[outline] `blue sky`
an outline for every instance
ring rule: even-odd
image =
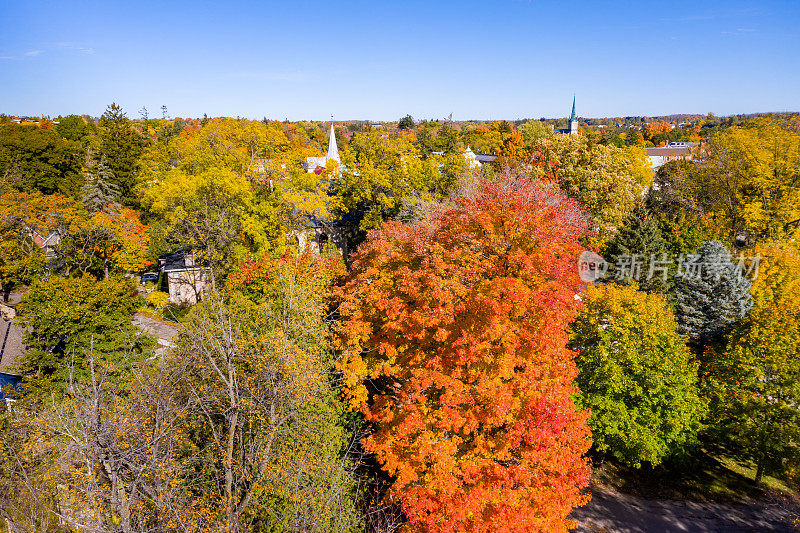
[[[33,115],[86,114],[97,116],[114,100],[133,117],[142,106],[158,117],[163,104],[173,117],[230,116],[299,120],[354,119],[395,120],[409,112],[414,118],[507,119],[567,116],[575,92],[580,116],[617,116],[712,112],[719,115],[767,111],[800,111],[800,0],[708,1],[537,0],[362,2],[282,1],[92,2],[0,0],[0,113]]]

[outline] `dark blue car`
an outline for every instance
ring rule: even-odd
[[[158,273],[146,273],[141,276],[141,284],[152,283],[157,283],[159,278]]]

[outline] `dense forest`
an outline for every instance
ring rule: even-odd
[[[6,407],[0,417],[0,529],[9,533],[87,531],[119,532],[294,531],[556,532],[571,528],[570,512],[585,503],[592,469],[605,462],[645,474],[719,451],[751,466],[755,484],[772,477],[793,488],[800,484],[800,123],[798,114],[582,119],[578,136],[558,133],[565,120],[466,122],[402,118],[397,122],[296,122],[234,118],[152,119],[144,108],[134,120],[114,103],[100,116],[0,117],[0,281],[4,297],[3,313],[24,329],[27,350],[1,371],[22,380],[4,391]],[[174,301],[158,264],[173,253],[190,253],[205,281],[194,302]],[[698,143],[691,157],[652,168],[645,148],[680,141]],[[170,325],[180,331],[167,348],[134,324],[138,315]],[[588,281],[578,259],[588,252],[601,256]],[[333,132],[339,155],[316,167],[307,161],[325,156]],[[479,162],[470,153],[494,156]]]

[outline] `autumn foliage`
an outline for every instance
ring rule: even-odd
[[[347,396],[353,409],[360,409],[374,430],[362,443],[394,480],[391,495],[400,502],[414,531],[447,532],[495,532],[565,531],[570,510],[584,501],[578,490],[588,482],[589,467],[582,455],[589,446],[586,413],[578,412],[571,397],[577,371],[567,344],[566,327],[578,309],[580,284],[575,265],[580,248],[577,240],[587,233],[585,220],[577,205],[547,183],[510,178],[498,183],[482,182],[466,187],[454,203],[440,208],[429,220],[407,225],[391,221],[371,233],[355,257],[347,282],[338,295],[341,317],[338,340]]]
[[[669,133],[672,130],[673,126],[666,122],[652,122],[645,124],[643,129],[644,133],[644,138],[647,140],[652,140],[656,135]]]

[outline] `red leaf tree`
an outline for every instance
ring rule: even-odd
[[[391,495],[400,502],[415,532],[499,532],[566,531],[569,511],[586,500],[578,491],[588,483],[589,467],[583,455],[589,446],[586,412],[578,412],[571,398],[577,370],[567,344],[567,327],[581,302],[574,297],[582,286],[577,274],[578,239],[587,234],[585,219],[577,205],[548,183],[509,178],[501,182],[474,184],[453,203],[442,207],[426,221],[408,225],[391,221],[371,233],[355,257],[347,282],[338,295],[341,319],[338,338],[345,389],[353,409],[361,409],[373,432],[361,442],[393,479]]]

